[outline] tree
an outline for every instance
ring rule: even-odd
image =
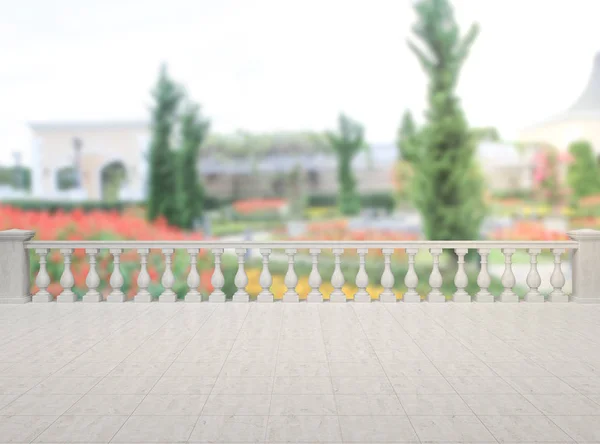
[[[568,147],[573,161],[569,164],[567,174],[567,182],[572,191],[573,198],[579,200],[580,198],[600,192],[600,170],[595,159],[591,144],[586,141],[575,141]]]
[[[200,148],[206,136],[210,126],[209,121],[203,118],[198,105],[189,103],[181,117],[181,146],[177,156],[177,191],[179,214],[178,225],[184,228],[191,229],[195,220],[202,215],[204,194],[202,185],[199,180],[197,170]]]
[[[364,129],[359,123],[341,113],[338,119],[338,133],[328,132],[326,134],[330,144],[338,159],[338,180],[340,189],[338,205],[342,214],[347,215],[357,214],[360,210],[360,197],[356,190],[356,181],[353,174],[351,164],[354,157],[361,149],[365,149],[366,145],[364,139]]]
[[[165,64],[161,68],[158,81],[153,92],[155,103],[152,113],[152,137],[150,146],[149,171],[148,219],[154,220],[162,214],[170,224],[177,225],[178,213],[176,193],[175,157],[171,149],[171,142],[173,130],[177,117],[178,108],[183,95],[180,87],[169,78]]]
[[[399,148],[410,162],[413,171],[412,200],[422,216],[424,233],[429,240],[460,240],[477,238],[485,214],[484,185],[482,174],[476,162],[476,144],[460,105],[455,90],[461,68],[478,33],[478,27],[474,24],[463,38],[460,33],[452,8],[447,0],[422,0],[415,3],[417,20],[412,29],[419,43],[409,39],[408,46],[416,56],[429,79],[428,96],[428,105],[425,124],[417,133],[411,134],[409,120],[405,119],[404,135],[399,138]]]

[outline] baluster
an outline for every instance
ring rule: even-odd
[[[550,279],[550,282],[554,290],[549,294],[548,299],[551,302],[569,302],[569,297],[564,293],[562,289],[565,283],[565,278],[561,268],[561,256],[565,251],[565,249],[553,249],[552,251],[554,255],[554,267],[553,272]]]
[[[446,301],[445,297],[440,290],[443,283],[442,276],[439,269],[439,257],[442,252],[442,249],[436,248],[432,248],[429,250],[433,258],[433,264],[432,271],[430,275],[429,282],[431,289],[427,296],[427,302],[433,302],[438,303]]]
[[[468,284],[468,277],[465,271],[465,256],[468,252],[468,249],[460,249],[454,249],[458,257],[457,259],[458,267],[457,272],[454,281],[454,283],[457,289],[453,295],[453,302],[471,302],[471,297],[465,289]]]
[[[408,268],[407,273],[404,280],[407,290],[403,296],[403,302],[410,303],[421,302],[420,296],[416,290],[418,283],[418,276],[415,270],[415,256],[419,250],[415,248],[407,248],[406,250],[408,257]]]
[[[488,271],[488,256],[490,252],[490,249],[477,249],[480,256],[480,270],[477,279],[477,284],[480,289],[477,293],[475,297],[476,302],[489,303],[494,301],[494,296],[490,293],[488,289],[491,283],[491,278]]]
[[[357,249],[357,253],[359,257],[359,269],[356,278],[355,282],[358,289],[354,296],[354,302],[371,302],[371,297],[366,290],[369,282],[367,273],[365,267],[365,256],[368,252],[368,249]]]
[[[209,297],[209,302],[225,302],[226,296],[222,290],[221,290],[225,282],[224,280],[224,276],[221,270],[221,256],[225,250],[216,248],[218,249],[211,249],[214,256],[214,269],[213,274],[211,278],[211,285],[213,286],[213,290]]]
[[[508,302],[512,303],[519,302],[518,295],[515,294],[512,289],[516,282],[514,274],[512,271],[511,262],[511,258],[516,249],[505,248],[501,250],[503,251],[505,258],[505,269],[501,278],[501,280],[504,290],[498,298],[499,302]]]
[[[187,302],[202,302],[202,294],[198,290],[200,283],[200,276],[197,269],[197,257],[200,250],[197,248],[188,248],[187,251],[189,255],[190,259],[190,268],[187,279],[188,291],[186,294],[184,301]]]
[[[296,287],[298,283],[298,278],[295,272],[294,265],[294,256],[298,251],[295,249],[286,249],[285,252],[288,256],[288,269],[285,276],[284,280],[287,290],[283,297],[283,302],[299,302],[299,296],[296,291]]]
[[[274,302],[274,297],[270,289],[272,282],[272,277],[269,270],[269,256],[271,252],[271,249],[260,248],[260,253],[263,257],[262,262],[263,265],[259,280],[262,290],[257,297],[257,302]]]
[[[318,267],[318,257],[321,251],[322,250],[314,248],[309,250],[309,252],[312,258],[312,268],[309,277],[308,282],[311,288],[311,290],[307,297],[307,302],[323,302],[323,296],[319,289],[322,283],[322,279],[319,272]]]
[[[53,296],[47,291],[47,288],[51,282],[51,280],[46,268],[48,249],[37,249],[35,250],[39,257],[39,261],[40,267],[35,282],[39,289],[37,293],[32,297],[32,302],[38,303],[39,302],[50,302],[53,300]]]
[[[382,248],[382,252],[384,256],[384,270],[382,274],[381,280],[381,284],[384,289],[379,296],[379,301],[386,303],[396,303],[396,296],[394,292],[393,293],[393,288],[395,281],[393,274],[391,270],[391,256],[395,249]]]
[[[74,283],[74,279],[73,275],[71,271],[71,256],[73,252],[73,249],[61,249],[60,251],[64,257],[64,269],[60,279],[60,283],[64,290],[59,294],[57,298],[57,302],[74,302],[77,300],[77,296],[72,290]]]
[[[537,268],[537,255],[541,253],[541,249],[529,249],[530,259],[530,269],[526,279],[526,282],[530,289],[525,296],[525,302],[544,302],[544,296],[540,293],[538,289],[541,283],[541,278]]]
[[[343,274],[341,270],[341,255],[344,250],[339,248],[333,248],[332,251],[334,255],[335,259],[335,266],[334,271],[331,278],[331,283],[334,289],[330,296],[330,302],[334,303],[341,302],[346,302],[346,295],[343,293],[342,288],[345,284],[345,280]]]
[[[153,301],[153,298],[151,294],[148,290],[151,280],[150,276],[147,269],[148,257],[150,250],[146,248],[141,248],[137,250],[137,251],[140,256],[140,272],[137,279],[138,291],[133,300],[137,303],[149,303]]]
[[[174,284],[174,277],[171,266],[172,262],[173,249],[163,249],[162,251],[165,257],[165,269],[163,275],[161,279],[161,284],[164,288],[163,292],[159,295],[159,302],[177,302],[177,297],[176,293],[171,289]]]
[[[121,289],[124,283],[124,279],[120,270],[120,255],[123,250],[118,248],[116,249],[110,249],[110,253],[113,254],[113,261],[114,267],[109,282],[111,286],[112,290],[107,298],[107,302],[126,302],[126,296]]]
[[[236,248],[235,251],[238,257],[238,269],[234,279],[234,282],[238,290],[234,294],[232,298],[233,302],[249,302],[249,295],[245,289],[248,284],[248,278],[244,268],[244,261],[246,252],[246,248]]]
[[[99,251],[99,250],[94,248],[90,248],[85,250],[89,257],[89,262],[90,266],[89,271],[86,277],[86,283],[88,290],[82,298],[83,302],[99,302],[103,301],[103,297],[97,289],[100,283],[100,279],[96,269],[96,257]]]

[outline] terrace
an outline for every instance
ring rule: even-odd
[[[118,241],[32,241],[33,231],[11,230],[0,233],[0,302],[0,383],[0,441],[10,442],[444,442],[600,442],[600,297],[597,264],[600,259],[600,233],[589,229],[569,232],[570,241],[544,242],[481,241],[449,242],[320,242]],[[139,256],[138,290],[131,301],[122,290],[121,254],[133,250]],[[178,299],[170,263],[176,250],[183,250],[189,258],[186,295]],[[506,259],[501,292],[492,295],[486,262],[491,250],[500,250]],[[444,294],[439,259],[444,248],[456,251],[458,264],[452,294]],[[249,279],[244,267],[248,249],[259,250],[263,265],[259,280],[261,289],[256,298],[247,291]],[[146,270],[149,251],[159,249],[165,260],[158,300],[148,290],[151,279]],[[72,259],[78,250],[88,260],[87,290],[80,300],[73,291]],[[196,265],[199,252],[209,250],[214,264],[211,293],[203,295]],[[271,259],[277,253],[287,258],[286,293],[272,293]],[[48,290],[52,283],[46,268],[47,256],[57,250],[63,259],[60,294],[55,299]],[[548,296],[539,291],[542,280],[537,268],[537,256],[549,250],[555,261]],[[114,261],[105,302],[95,264],[102,251],[109,252]],[[225,294],[221,259],[232,250],[236,255],[235,293]],[[524,282],[516,282],[510,258],[523,249],[530,257],[530,270]],[[299,291],[296,271],[301,254],[309,256],[311,267],[308,294]],[[477,292],[470,290],[464,257],[470,249],[478,252]],[[430,276],[416,275],[413,261],[419,250],[429,250],[432,259]],[[391,271],[398,250],[405,251],[409,266],[403,284]],[[357,260],[356,291],[351,295],[344,289],[350,256]],[[377,277],[366,272],[372,251],[382,251],[383,269]],[[567,267],[572,271],[573,295],[565,290]],[[320,271],[331,258],[334,272],[327,276]],[[39,268],[30,269],[30,258],[39,257]],[[381,290],[368,289],[373,280],[380,281]],[[515,290],[518,285],[527,287],[523,299]],[[429,286],[428,292],[416,291],[424,280]],[[562,262],[568,251],[571,261]]]

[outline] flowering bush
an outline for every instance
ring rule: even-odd
[[[232,206],[235,211],[241,214],[246,214],[268,212],[268,211],[279,212],[283,211],[287,205],[286,201],[282,199],[251,199],[247,200],[242,200],[234,202]]]
[[[508,228],[499,228],[490,235],[490,239],[497,240],[539,241],[550,241],[569,240],[568,236],[564,233],[556,231],[548,230],[544,227],[542,223],[533,221],[519,221],[514,223],[512,227]]]
[[[568,153],[559,153],[557,149],[548,145],[537,150],[534,155],[533,161],[534,165],[533,178],[533,183],[534,193],[545,202],[552,205],[563,202],[570,193],[569,189],[563,182],[561,175],[560,166],[568,163],[572,161],[572,156]]]
[[[53,214],[39,211],[28,211],[0,205],[0,230],[15,228],[35,230],[34,240],[68,240],[72,241],[95,240],[163,240],[167,241],[186,240],[203,240],[202,233],[188,233],[168,225],[163,217],[151,224],[134,212],[127,212],[120,214],[115,211],[108,212],[94,211],[87,213],[78,210],[68,213],[59,211]],[[137,291],[137,276],[139,272],[139,256],[134,249],[121,254],[121,269],[125,282],[123,289],[131,298]],[[75,282],[74,291],[81,296],[86,290],[85,280],[89,267],[84,249],[75,249],[72,259],[72,270]],[[47,268],[52,281],[47,290],[55,296],[63,290],[59,282],[63,269],[63,258],[59,250],[52,250],[49,255]],[[189,266],[188,255],[183,251],[176,251],[173,260],[173,271],[177,279],[174,291],[181,295],[187,290],[185,280]],[[164,259],[161,251],[153,250],[149,256],[148,270],[152,280],[150,291],[158,295],[162,289],[159,282],[164,268]],[[106,295],[110,290],[107,285],[112,269],[112,257],[107,250],[101,250],[98,256],[97,270],[101,280],[100,291]],[[209,284],[212,271],[212,259],[206,256],[206,251],[201,251],[198,268],[201,274],[202,290],[213,291]],[[39,256],[32,251],[31,258],[32,282],[39,269]],[[32,293],[36,292],[37,288],[33,286]]]

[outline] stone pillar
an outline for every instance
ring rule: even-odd
[[[36,232],[27,230],[11,229],[12,230],[0,231],[0,303],[6,303],[10,304],[31,302],[30,287],[30,268],[29,253],[25,248],[24,243],[33,238]]]
[[[568,231],[568,236],[579,243],[577,250],[573,250],[572,255],[572,269],[573,291],[572,301],[580,303],[600,303],[600,231],[589,229]]]

